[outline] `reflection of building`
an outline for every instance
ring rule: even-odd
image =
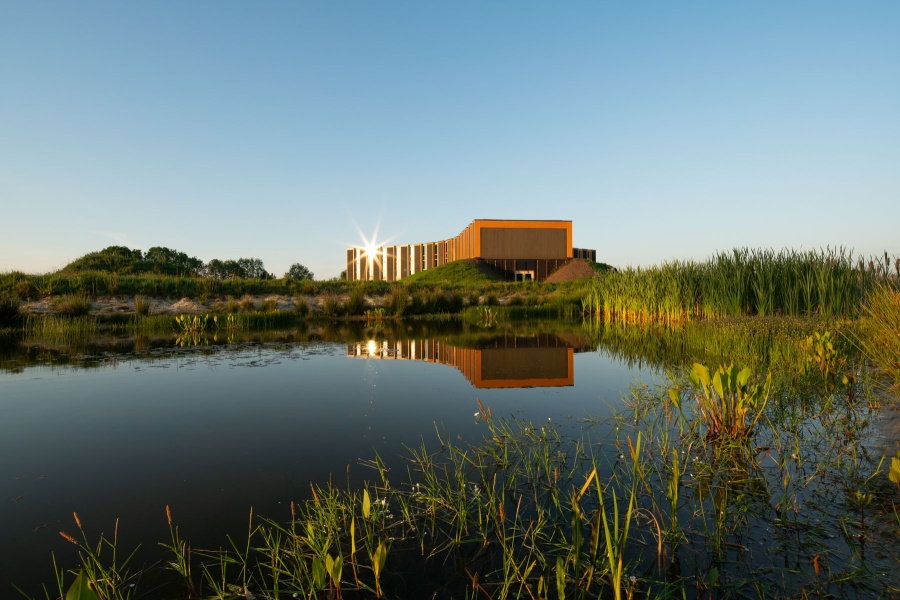
[[[356,247],[347,249],[347,280],[378,280],[395,281],[424,270],[462,259],[479,259],[510,280],[544,279],[572,258],[585,258],[596,261],[596,250],[572,248],[572,222],[555,220],[488,220],[480,219],[472,222],[467,228],[454,238],[438,242],[370,248]]]
[[[445,341],[428,339],[421,340],[371,341],[347,345],[347,357],[410,360],[444,363],[459,370],[477,388],[550,387],[574,385],[573,352],[591,350],[589,346],[580,344],[576,347],[559,336],[546,334],[533,336],[493,338],[473,348],[455,346]]]

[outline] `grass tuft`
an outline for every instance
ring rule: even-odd
[[[81,294],[68,294],[54,298],[52,302],[57,315],[69,317],[76,317],[88,315],[92,307],[92,301],[88,296]]]

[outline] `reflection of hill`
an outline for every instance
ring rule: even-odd
[[[542,333],[526,336],[510,335],[480,338],[469,346],[455,345],[446,340],[424,339],[387,340],[362,342],[347,345],[347,355],[351,357],[396,360],[417,360],[442,363],[458,369],[477,388],[552,387],[574,385],[573,352],[591,350],[585,341],[574,336],[564,336]]]

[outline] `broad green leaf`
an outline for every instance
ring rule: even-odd
[[[333,581],[338,585],[340,584],[342,573],[343,560],[342,556],[339,552],[334,559],[332,568],[331,573]]]
[[[90,588],[89,580],[83,571],[80,571],[78,575],[66,594],[65,600],[101,600],[99,596],[94,590]]]
[[[710,382],[709,369],[700,363],[694,363],[690,376],[691,380],[696,384],[700,384],[705,388],[709,386]]]
[[[375,572],[377,578],[383,570],[386,560],[388,550],[383,541],[380,541],[374,555],[373,567]]]
[[[892,458],[891,467],[889,472],[889,476],[890,480],[900,486],[900,458],[895,457]]]
[[[674,388],[669,388],[668,393],[670,399],[675,407],[681,412],[681,399],[680,394],[678,390]]]
[[[312,571],[314,586],[318,589],[324,588],[325,582],[325,566],[320,558],[314,558],[312,564]]]
[[[720,398],[724,399],[725,396],[724,391],[723,381],[722,380],[723,376],[723,372],[720,370],[718,370],[713,378],[713,387],[718,394]]]
[[[742,370],[741,370],[737,377],[737,383],[738,387],[744,387],[747,383],[752,373],[751,369],[748,367],[746,367]]]
[[[370,515],[371,509],[371,503],[369,495],[367,489],[364,489],[363,496],[362,509],[364,518],[368,519]]]

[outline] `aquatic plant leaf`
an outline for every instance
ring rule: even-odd
[[[889,475],[890,480],[899,486],[900,486],[900,457],[893,457],[892,460]]]
[[[696,384],[701,385],[705,388],[708,388],[710,384],[710,377],[708,368],[700,363],[694,362],[690,375],[691,381]]]
[[[377,578],[383,570],[386,562],[386,558],[388,550],[383,541],[380,541],[374,554],[373,569],[375,572]]]
[[[320,589],[324,588],[325,582],[325,566],[320,558],[313,558],[312,567],[313,582],[316,589]]]
[[[558,556],[556,564],[556,584],[558,599],[564,600],[565,596],[566,570],[565,567],[565,562],[562,556]]]
[[[368,491],[364,488],[363,494],[362,509],[364,518],[368,519],[370,515],[371,511],[371,503]]]
[[[101,600],[98,594],[92,589],[91,590],[89,579],[83,571],[80,571],[78,575],[66,594],[65,600]]]
[[[343,563],[343,557],[339,552],[334,559],[331,571],[332,578],[336,585],[340,585],[341,580]]]
[[[751,369],[748,367],[746,367],[738,373],[737,378],[737,384],[738,388],[744,387],[747,383],[752,373]]]
[[[725,375],[721,369],[717,371],[713,378],[713,387],[717,393],[720,398],[724,399],[725,394],[724,393],[723,375]]]
[[[681,412],[681,397],[679,391],[675,388],[669,388],[668,393],[670,399],[675,407]]]
[[[352,517],[350,526],[351,546],[351,561],[352,559],[352,555],[355,555],[356,551],[356,546],[355,521],[355,517]]]

